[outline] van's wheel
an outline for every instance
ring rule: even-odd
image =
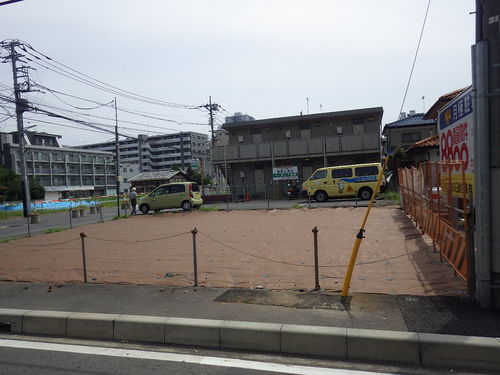
[[[358,197],[363,200],[367,200],[371,199],[372,193],[373,193],[372,189],[371,189],[367,187],[363,187],[358,193]]]
[[[319,202],[323,202],[327,200],[328,198],[326,192],[322,191],[317,191],[314,195],[314,199]]]
[[[188,201],[183,201],[181,205],[182,209],[185,211],[190,211],[192,207],[191,203]]]
[[[147,204],[142,204],[139,208],[143,215],[144,214],[148,214],[150,210],[150,206]]]

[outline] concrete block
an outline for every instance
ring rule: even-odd
[[[495,370],[498,374],[500,371],[500,342],[495,338],[466,336],[431,334],[419,334],[420,338],[422,365],[427,366],[432,366],[458,368],[467,368],[477,370]]]
[[[119,315],[114,322],[114,339],[118,340],[137,341],[144,342],[165,343],[165,325],[168,319],[164,317],[155,317],[135,315]]]
[[[221,327],[221,347],[225,348],[255,350],[260,351],[280,352],[281,348],[281,330],[282,324],[249,322],[231,321],[224,321]]]
[[[35,334],[57,336],[66,336],[66,331],[67,317],[72,314],[71,312],[57,311],[53,311],[33,310],[24,314],[23,323],[23,333],[28,334]]]
[[[357,360],[377,362],[394,362],[415,365],[420,365],[419,348],[419,338],[417,333],[393,331],[353,329],[347,329],[347,356],[348,360]]]
[[[23,321],[23,316],[31,310],[15,309],[8,309],[0,308],[0,324],[2,325],[2,329],[0,331],[6,332],[17,333],[22,333]]]
[[[169,318],[165,325],[165,343],[170,344],[175,344],[201,346],[220,348],[220,328],[223,322],[222,320],[195,319],[181,318]]]
[[[347,332],[346,328],[315,326],[294,325],[284,324],[281,330],[281,352],[286,353],[309,355],[326,356],[347,361],[347,346],[346,342]]]
[[[68,316],[67,323],[67,337],[77,337],[95,339],[107,339],[112,340],[114,336],[114,320],[120,315],[116,314],[85,313],[84,313],[73,313]]]

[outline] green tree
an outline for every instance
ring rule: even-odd
[[[41,200],[45,198],[45,194],[46,192],[43,186],[36,180],[31,177],[29,178],[30,182],[30,193],[31,199]]]
[[[6,168],[0,167],[0,200],[5,201],[13,201],[20,200],[20,188],[21,186],[20,177],[11,170]]]
[[[15,173],[11,170],[6,168],[0,167],[0,201],[18,201],[22,199],[21,180],[20,176]],[[45,195],[45,191],[44,187],[39,184],[36,180],[30,177],[30,194],[32,199],[44,199]]]
[[[195,171],[190,167],[189,166],[186,172],[186,177],[188,181],[196,182],[197,184],[201,185],[201,173]],[[212,178],[206,175],[204,177],[204,185],[211,185],[212,183]]]

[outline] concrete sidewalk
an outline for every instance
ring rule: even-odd
[[[355,294],[346,305],[340,304],[338,296],[319,293],[238,289],[160,287],[156,286],[94,284],[67,284],[61,285],[1,282],[0,287],[0,320],[4,331],[9,327],[13,332],[34,334],[152,342],[326,356],[339,359],[379,362],[390,361],[415,365],[457,367],[492,370],[500,368],[500,336],[499,315],[498,311],[480,310],[470,299],[454,297],[421,297]]]

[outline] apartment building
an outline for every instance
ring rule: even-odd
[[[59,143],[60,135],[36,132],[26,132],[24,137],[26,148],[26,158],[27,174],[37,180],[46,190],[46,199],[54,199],[109,195],[116,193],[116,173],[113,153],[87,150],[64,147]],[[1,165],[21,175],[21,167],[19,145],[17,131],[8,133],[0,133],[0,145]]]
[[[376,107],[342,111],[238,122],[225,123],[222,128],[229,133],[228,145],[214,146],[213,151],[213,163],[225,171],[228,182],[232,187],[244,186],[255,195],[263,194],[267,185],[273,183],[273,168],[282,167],[294,167],[298,172],[298,180],[307,179],[315,169],[325,166],[380,161],[381,155],[380,133],[383,107]]]
[[[185,170],[193,164],[199,164],[199,159],[203,159],[207,164],[209,154],[208,135],[194,132],[181,132],[177,133],[153,136],[139,135],[138,138],[119,140],[120,164],[127,165],[137,164],[139,172],[145,172],[159,170],[167,170],[172,169],[174,165],[179,167],[181,170]],[[83,149],[115,152],[115,141],[83,145],[78,147]]]

